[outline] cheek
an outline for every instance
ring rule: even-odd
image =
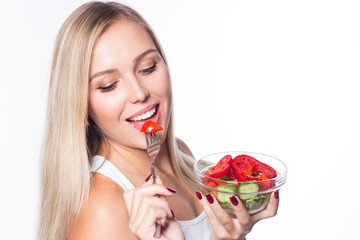
[[[160,74],[159,73],[158,80],[159,78],[157,86],[156,84],[157,89],[155,90],[159,96],[168,98],[169,102],[170,101],[171,95],[171,82],[169,73],[166,71],[165,71]]]
[[[163,104],[164,109],[163,110],[164,112],[162,113],[166,113],[168,117],[171,111],[172,99],[171,85],[171,81],[170,77],[168,73],[163,73],[157,86],[156,93],[162,100],[164,105]],[[165,116],[166,115],[162,116],[165,117]]]
[[[114,121],[118,121],[119,117],[123,110],[124,106],[122,99],[118,97],[114,96],[102,96],[107,94],[95,94],[91,95],[90,93],[89,100],[89,114],[98,125],[98,126],[102,125],[107,122]]]

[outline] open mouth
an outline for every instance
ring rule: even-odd
[[[159,105],[157,105],[145,112],[136,116],[126,119],[127,121],[132,123],[137,122],[142,122],[152,118],[156,115],[158,108]]]

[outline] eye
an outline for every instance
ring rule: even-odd
[[[138,73],[146,75],[150,74],[156,70],[157,70],[157,61],[155,61],[151,67],[140,70]]]
[[[100,91],[100,92],[104,93],[112,91],[117,87],[117,82],[116,82],[112,84],[107,86],[102,87],[98,87],[98,88]]]

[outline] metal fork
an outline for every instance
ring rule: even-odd
[[[156,183],[156,177],[154,161],[160,149],[161,143],[160,139],[157,133],[150,133],[146,132],[145,134],[146,138],[147,150],[149,157],[151,161],[151,173],[153,180],[153,184]],[[156,229],[154,235],[155,238],[160,238],[161,234],[161,225],[158,223],[156,223]]]
[[[146,132],[145,134],[146,138],[147,150],[149,157],[151,161],[151,174],[153,179],[153,183],[156,183],[156,177],[155,170],[154,161],[160,149],[161,143],[160,139],[157,133],[150,133]]]

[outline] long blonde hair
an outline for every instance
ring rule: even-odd
[[[66,239],[70,226],[86,200],[90,189],[91,177],[89,166],[89,160],[97,151],[104,138],[94,122],[88,116],[88,88],[91,53],[95,42],[111,23],[121,18],[125,18],[134,21],[144,27],[153,40],[160,54],[166,63],[165,56],[155,35],[147,23],[136,11],[122,4],[111,2],[91,2],[81,6],[72,13],[64,23],[57,36],[50,75],[50,81],[45,131],[43,142],[41,159],[42,177],[41,216],[39,230],[39,240],[46,240]],[[174,136],[173,125],[171,120],[166,140],[169,149],[170,161],[175,172],[186,182],[192,184],[192,170],[193,158],[182,152]]]

